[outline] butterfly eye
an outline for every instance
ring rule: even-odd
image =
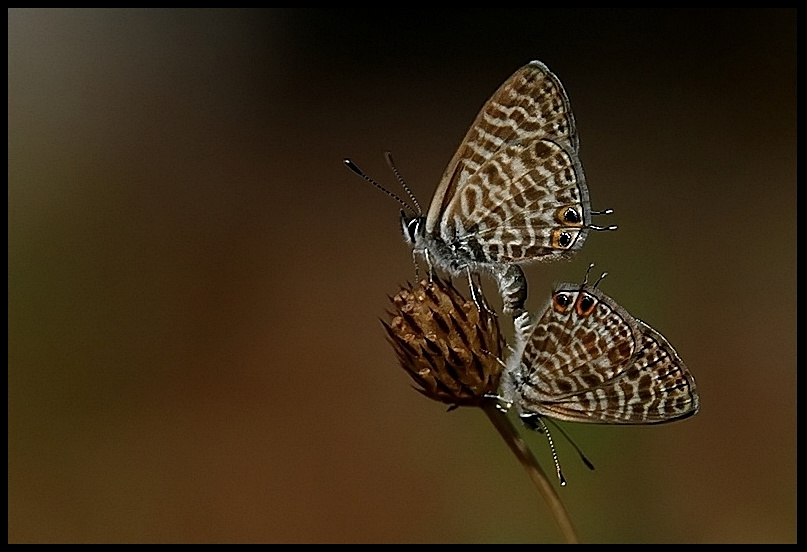
[[[583,293],[578,300],[576,307],[576,312],[581,316],[586,316],[590,315],[593,311],[597,303],[596,298],[586,293]]]
[[[402,210],[401,217],[405,240],[410,244],[415,245],[418,241],[418,236],[420,225],[423,220],[419,217],[409,218]]]
[[[416,219],[412,219],[407,225],[407,230],[412,241],[414,241],[416,235],[418,230],[419,225],[419,221]]]

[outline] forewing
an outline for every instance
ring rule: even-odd
[[[441,214],[460,188],[488,161],[499,151],[516,143],[529,144],[542,139],[553,141],[565,149],[576,159],[579,145],[574,120],[566,93],[559,79],[540,61],[532,61],[517,71],[501,85],[480,111],[445,171],[431,203],[427,218],[426,233],[433,233],[442,219]]]

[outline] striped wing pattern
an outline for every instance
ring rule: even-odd
[[[571,421],[613,424],[648,424],[668,422],[695,414],[700,406],[694,379],[667,339],[641,320],[635,319],[612,299],[597,289],[565,284],[552,297],[550,304],[536,323],[530,327],[518,367],[516,401],[522,416],[536,415]]]
[[[426,222],[426,233],[438,233],[443,241],[465,252],[478,261],[491,263],[516,262],[556,258],[582,246],[590,219],[589,197],[578,155],[578,137],[566,93],[557,77],[542,63],[533,61],[522,68],[507,80],[483,107],[447,168],[432,202]]]

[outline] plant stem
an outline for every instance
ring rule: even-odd
[[[534,456],[505,413],[499,410],[494,403],[486,403],[482,408],[507,444],[516,456],[546,502],[554,519],[567,543],[580,543],[567,512],[558,495]]]

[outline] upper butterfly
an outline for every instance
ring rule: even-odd
[[[699,398],[694,378],[667,339],[647,324],[631,315],[611,298],[596,288],[598,282],[591,286],[585,279],[583,284],[561,284],[553,294],[540,317],[531,323],[525,313],[516,321],[517,345],[506,366],[499,392],[505,403],[514,404],[521,419],[528,426],[543,429],[542,416],[568,421],[610,424],[651,424],[668,422],[694,415],[699,410]]]
[[[558,78],[540,61],[531,61],[508,78],[482,108],[443,174],[425,217],[413,197],[417,211],[388,191],[415,214],[401,213],[405,239],[413,246],[415,252],[424,255],[430,267],[436,265],[456,275],[464,271],[468,273],[472,291],[476,288],[470,274],[486,271],[496,279],[506,313],[521,314],[527,295],[527,282],[519,263],[559,259],[582,247],[589,230],[616,229],[591,225],[591,211],[588,191],[578,153],[579,141],[567,94]],[[382,189],[349,160],[344,160],[349,168]]]

